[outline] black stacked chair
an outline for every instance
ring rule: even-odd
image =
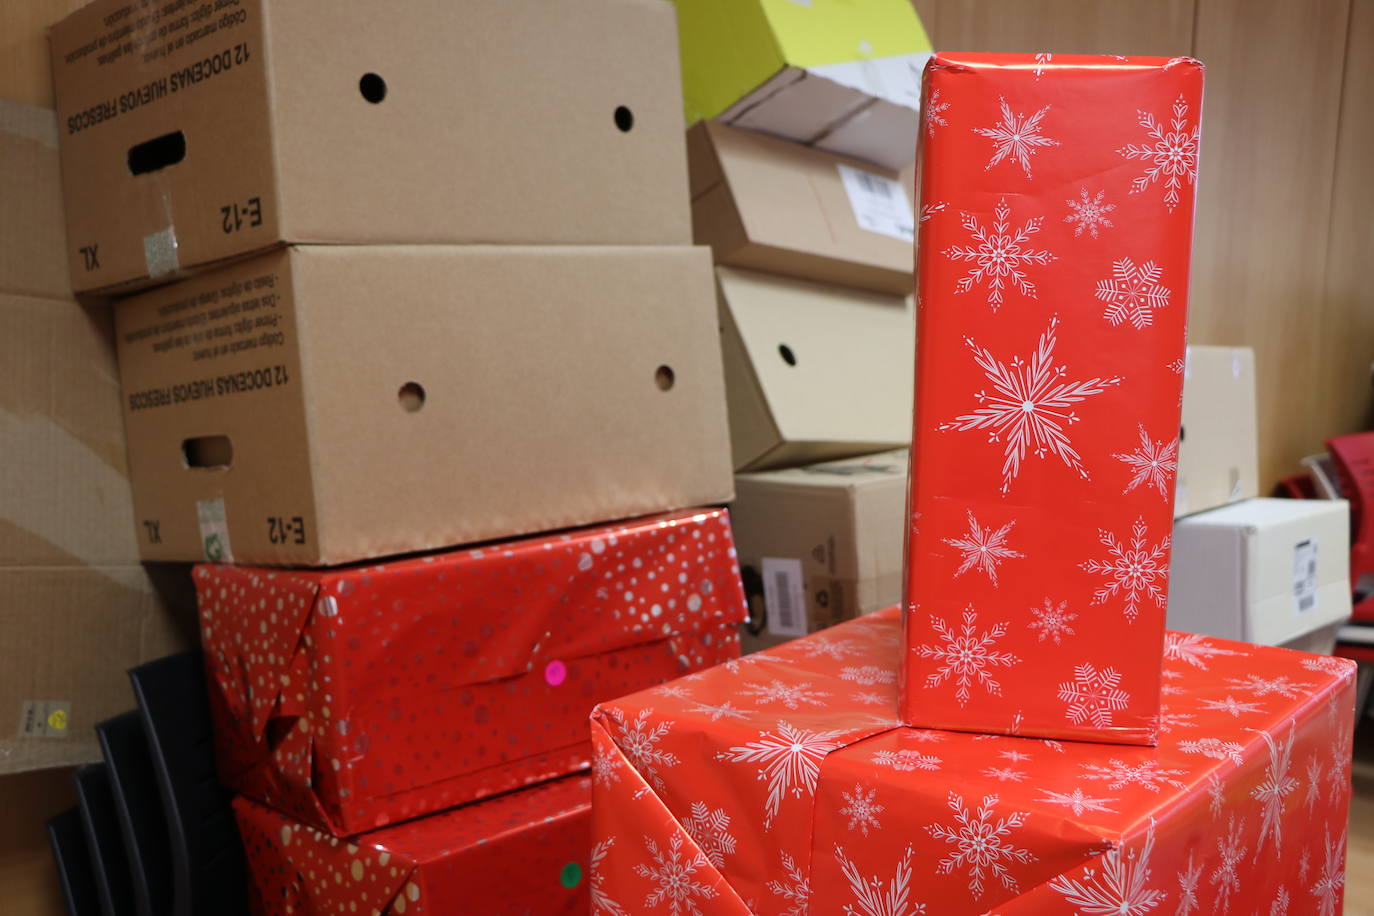
[[[102,909],[106,916],[133,916],[137,912],[129,863],[125,849],[107,766],[101,763],[85,765],[77,769],[74,779],[91,865]]]
[[[101,916],[102,909],[81,815],[79,808],[73,808],[54,817],[45,824],[68,916]]]
[[[131,875],[134,898],[140,916],[166,916],[172,912],[173,894],[172,862],[167,824],[141,715],[135,710],[97,724],[96,731],[109,772],[111,786]]]

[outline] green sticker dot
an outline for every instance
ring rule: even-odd
[[[581,882],[583,873],[580,865],[575,862],[569,862],[562,869],[560,875],[561,884],[566,888],[570,889],[574,888]]]

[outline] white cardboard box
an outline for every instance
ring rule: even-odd
[[[1351,616],[1351,591],[1349,579],[1349,507],[1344,500],[1251,499],[1178,520],[1175,524],[1167,626],[1177,630],[1268,645],[1280,645]]]
[[[1189,346],[1186,359],[1174,514],[1176,518],[1258,496],[1258,475],[1256,400],[1254,352],[1249,347]]]

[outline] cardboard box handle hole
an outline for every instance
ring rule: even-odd
[[[365,100],[373,104],[378,104],[384,100],[387,94],[387,85],[384,79],[378,74],[370,72],[361,77],[359,83],[359,90]]]
[[[675,383],[675,372],[669,365],[660,365],[655,372],[655,381],[659,389],[666,392],[672,389]]]
[[[779,344],[778,351],[781,358],[788,366],[797,366],[797,361],[796,355],[787,344]]]
[[[175,131],[143,142],[130,147],[127,154],[127,165],[131,174],[136,176],[160,170],[184,160],[186,153],[186,143],[183,131]]]
[[[618,129],[622,132],[628,132],[633,128],[634,122],[634,116],[632,111],[627,107],[622,105],[617,107],[614,112],[614,121]]]
[[[222,435],[185,438],[181,444],[184,465],[188,468],[203,469],[226,469],[232,466],[233,456],[233,446],[229,437]]]
[[[398,390],[398,400],[400,405],[406,412],[413,413],[417,412],[424,406],[426,399],[426,392],[421,384],[414,382],[407,382]]]

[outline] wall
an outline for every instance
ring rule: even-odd
[[[1195,56],[1208,65],[1189,337],[1196,344],[1252,345],[1257,356],[1261,488],[1296,470],[1300,457],[1322,450],[1324,438],[1369,427],[1374,420],[1370,367],[1374,360],[1374,141],[1374,0],[913,0],[936,47],[949,50],[1073,52]]]

